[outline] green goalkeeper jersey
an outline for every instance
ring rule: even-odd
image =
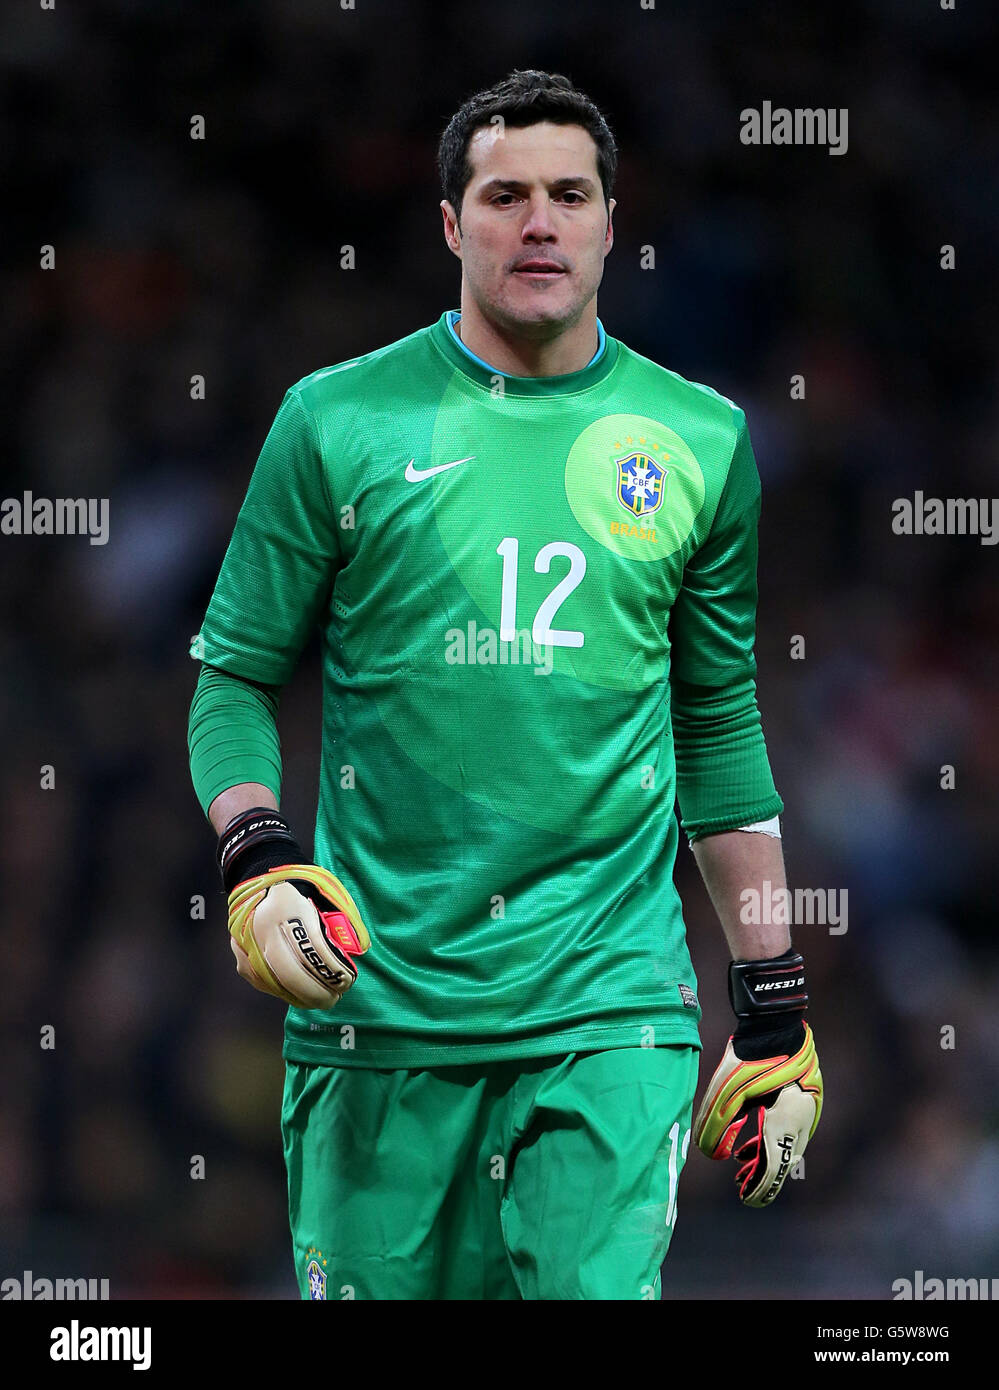
[[[288,1010],[284,1056],[297,1061],[404,1068],[664,1043],[699,1044],[696,988],[673,871],[678,843],[670,678],[721,691],[753,678],[759,481],[743,413],[731,401],[636,354],[611,336],[585,370],[545,379],[503,376],[462,349],[444,315],[437,323],[373,353],[312,373],[288,390],[261,452],[194,653],[214,668],[272,688],[286,684],[315,625],[323,637],[323,728],[315,859],[341,877],[360,909],[373,941],[355,985],[333,1012]],[[730,789],[731,827],[774,816],[781,809],[763,752],[764,776]]]

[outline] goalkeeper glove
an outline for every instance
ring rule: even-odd
[[[260,806],[241,813],[229,823],[220,838],[217,857],[228,900],[228,925],[238,973],[256,988],[301,1008],[331,1009],[358,977],[352,957],[367,951],[371,942],[357,907],[344,885],[330,871],[307,862],[285,819],[277,812]]]
[[[733,1156],[737,1163],[736,1182],[742,1203],[760,1208],[773,1202],[817,1127],[822,1108],[823,1085],[812,1033],[804,1018],[807,1002],[803,958],[791,948],[777,958],[729,963],[729,999],[739,1021],[699,1108],[694,1127],[695,1143],[709,1158],[723,1160]]]

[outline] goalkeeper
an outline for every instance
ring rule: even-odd
[[[818,1122],[822,1087],[809,1024],[804,964],[784,926],[740,921],[742,894],[784,886],[776,793],[756,701],[754,656],[759,479],[744,414],[733,402],[640,356],[603,329],[595,299],[613,236],[615,141],[599,109],[562,76],[524,71],[469,99],[448,123],[439,148],[444,242],[461,263],[461,306],[392,345],[304,377],[287,391],[255,467],[194,652],[203,662],[189,718],[192,781],[215,831],[236,969],[250,985],[286,1003],[282,1124],[296,1278],[304,1299],[657,1299],[690,1144],[733,1164],[739,1197],[753,1207],[773,1202]],[[674,803],[730,945],[733,1035],[693,1122],[701,1011],[673,869],[680,835]],[[323,714],[318,815],[310,848],[279,810],[282,768],[277,728],[280,694],[315,628],[322,636]]]

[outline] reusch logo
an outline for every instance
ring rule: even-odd
[[[781,1162],[771,1185],[763,1199],[764,1203],[772,1201],[779,1192],[792,1159],[793,1149],[793,1135],[785,1134],[777,1141],[781,1156]]]
[[[345,978],[344,972],[340,971],[333,972],[324,962],[316,949],[311,943],[308,932],[300,919],[291,919],[292,933],[302,955],[314,972],[322,978],[335,984],[341,984]]]

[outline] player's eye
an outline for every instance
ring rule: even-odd
[[[502,193],[493,198],[492,202],[495,204],[500,205],[500,200],[505,199],[514,200],[515,196],[511,193],[507,192],[506,193]],[[503,206],[509,206],[509,203],[502,203]]]
[[[566,190],[561,196],[563,200],[572,200],[570,205],[577,205],[585,201],[585,197],[581,192],[573,190]]]

